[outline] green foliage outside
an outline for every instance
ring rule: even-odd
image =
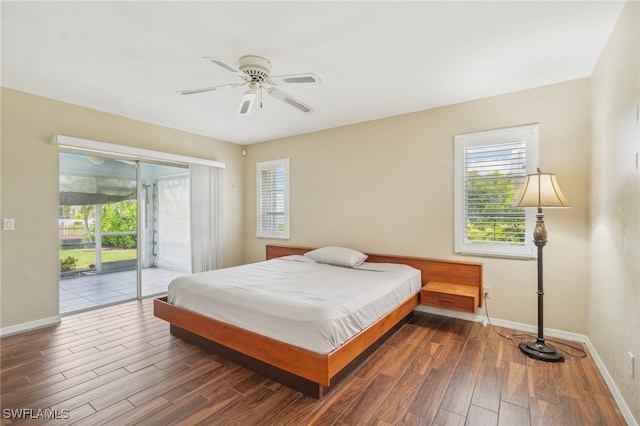
[[[135,249],[137,246],[137,236],[135,232],[137,228],[137,202],[134,200],[127,200],[114,203],[106,204],[102,205],[102,233],[133,231],[133,234],[127,235],[108,236],[102,235],[102,247],[113,247],[125,249]],[[82,224],[84,229],[83,234],[83,242],[95,242],[95,222],[90,224],[90,219],[95,219],[95,206],[91,205],[78,207],[74,218],[79,220],[75,224]],[[70,206],[61,206],[61,211],[63,215],[70,216]],[[81,233],[80,229],[70,229],[66,231],[68,235]]]
[[[487,175],[480,175],[477,171],[472,171],[468,174],[466,187],[468,204],[467,209],[467,240],[471,242],[483,242],[517,244],[523,244],[525,236],[525,215],[523,209],[511,207],[517,193],[516,183],[513,178],[506,177],[497,172]]]
[[[60,259],[60,268],[61,272],[67,272],[76,269],[76,264],[78,260],[72,256],[68,256],[64,257],[61,254]]]
[[[95,249],[91,248],[92,249],[61,249],[59,252],[62,272],[70,271],[76,269],[88,269],[92,265],[96,263]],[[137,255],[137,249],[113,249],[111,250],[103,250],[101,258],[103,263],[122,260],[136,259]],[[72,265],[68,260],[71,269],[63,269],[62,265],[66,258],[72,258],[74,261]]]
[[[137,228],[137,204],[135,200],[126,200],[102,205],[102,233],[134,231],[132,235],[102,236],[102,247],[101,258],[103,263],[124,260],[137,259],[137,236],[135,232]],[[61,273],[79,269],[88,269],[96,263],[96,255],[94,246],[87,248],[61,248],[59,252]],[[89,219],[95,219],[95,206],[88,205],[76,208],[74,218],[78,220],[75,224],[83,227],[71,227],[65,231],[65,235],[83,234],[83,243],[95,243],[95,223]],[[61,214],[67,217],[71,216],[71,206],[61,206]]]
[[[102,206],[102,233],[112,232],[133,231],[137,230],[137,202],[134,200],[127,200],[116,203],[106,204]],[[135,233],[131,235],[107,236],[103,236],[101,244],[105,247],[116,247],[130,249],[137,247],[137,237]],[[95,236],[95,230],[93,225],[91,231]]]

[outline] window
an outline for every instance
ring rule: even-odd
[[[455,252],[465,254],[516,257],[534,257],[535,252],[532,237],[535,219],[533,209],[513,208],[512,204],[527,174],[534,173],[538,162],[538,125],[522,126],[455,136]]]
[[[257,238],[270,238],[289,239],[290,234],[289,225],[289,159],[276,160],[257,163]]]

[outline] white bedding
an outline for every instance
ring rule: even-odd
[[[169,284],[168,302],[215,319],[321,354],[329,353],[372,323],[419,291],[421,286],[420,271],[407,265],[386,263],[365,263],[355,269],[318,263],[304,256],[293,255],[247,265],[184,276],[175,279]]]

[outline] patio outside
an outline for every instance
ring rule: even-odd
[[[100,274],[88,273],[60,279],[60,314],[64,315],[105,305],[120,303],[124,301],[135,299],[137,295],[137,287],[136,282],[137,278],[135,269]],[[156,268],[142,269],[142,296],[146,297],[166,293],[168,284],[172,279],[185,274]]]

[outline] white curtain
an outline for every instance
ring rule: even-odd
[[[191,209],[191,251],[192,273],[202,272],[221,268],[222,264],[222,172],[221,168],[195,164],[190,164]]]
[[[158,178],[157,183],[157,229],[156,262],[157,268],[184,273],[191,273],[190,238],[190,228],[189,175],[166,178]]]

